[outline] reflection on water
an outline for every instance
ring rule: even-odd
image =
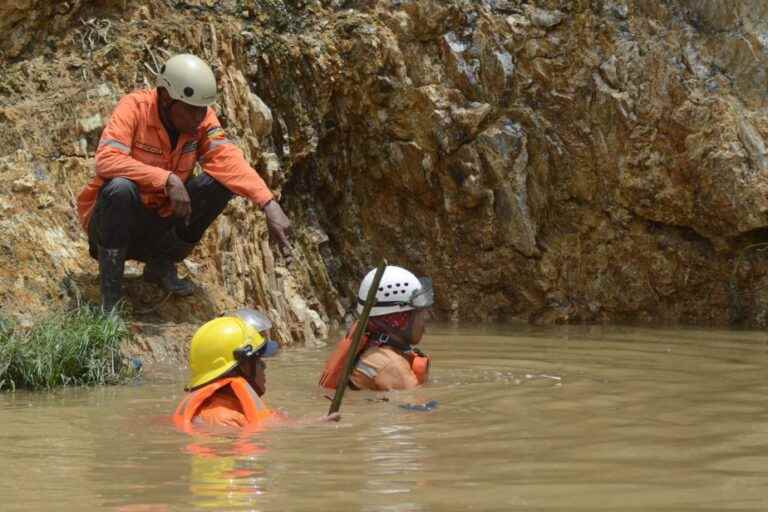
[[[518,326],[489,329],[432,328],[423,345],[434,358],[432,383],[418,391],[389,394],[389,401],[374,400],[383,394],[347,393],[340,423],[276,429],[244,438],[234,433],[187,436],[172,429],[169,416],[182,394],[183,373],[173,371],[164,382],[110,388],[59,391],[51,394],[15,393],[0,396],[2,510],[266,510],[413,511],[452,510],[767,510],[768,424],[765,373],[768,356],[768,335],[755,332],[723,332],[590,327],[535,328]],[[287,351],[268,363],[269,403],[294,418],[323,415],[329,404],[315,384],[328,349]],[[430,412],[407,410],[399,405],[437,400],[439,406]]]
[[[190,480],[189,490],[194,497],[194,502],[197,507],[219,510],[233,507],[246,509],[259,508],[259,499],[264,493],[263,488],[267,471],[258,458],[265,451],[254,444],[235,443],[235,448],[229,454],[226,446],[220,447],[221,451],[206,445],[204,450],[189,450]]]

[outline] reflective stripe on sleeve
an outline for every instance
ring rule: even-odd
[[[354,368],[359,371],[363,374],[372,379],[374,379],[378,372],[372,367],[362,362],[358,362]]]
[[[221,139],[219,140],[215,140],[210,143],[209,149],[213,149],[219,146],[227,144],[232,144],[231,140],[225,139]]]
[[[130,154],[130,148],[118,141],[113,139],[108,139],[102,141],[98,146],[109,146],[113,147],[126,154]]]

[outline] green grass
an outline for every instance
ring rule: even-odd
[[[17,327],[7,319],[0,318],[0,390],[12,390],[19,388],[38,390],[67,385],[88,385],[118,383],[123,373],[123,357],[120,351],[120,342],[129,332],[125,323],[118,315],[106,315],[96,308],[81,307],[76,310],[53,314],[26,330]]]

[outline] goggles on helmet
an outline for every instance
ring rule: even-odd
[[[430,307],[434,304],[434,291],[431,278],[419,278],[421,285],[419,289],[414,291],[411,296],[409,301],[411,306],[417,309],[422,309]]]
[[[249,308],[242,308],[227,316],[234,316],[241,319],[259,332],[262,333],[272,328],[272,323],[267,316],[259,311]]]
[[[258,349],[254,349],[252,345],[248,344],[233,351],[234,358],[239,363],[244,363],[255,358],[270,357],[274,355],[279,349],[279,344],[273,340],[266,340],[264,344]]]

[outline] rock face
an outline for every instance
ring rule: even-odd
[[[460,320],[675,322],[715,325],[768,323],[768,267],[761,243],[768,242],[767,117],[768,7],[760,0],[585,1],[449,0],[204,1],[86,0],[56,3],[0,0],[0,28],[17,35],[1,44],[4,73],[0,79],[0,271],[2,312],[25,318],[61,301],[97,299],[97,269],[71,208],[76,194],[92,172],[92,157],[101,130],[120,94],[153,84],[152,71],[168,52],[191,51],[213,63],[221,88],[218,110],[225,128],[281,199],[294,223],[294,257],[291,265],[268,243],[263,216],[241,198],[234,201],[185,264],[204,289],[191,299],[167,299],[129,275],[128,293],[139,321],[196,323],[241,304],[257,305],[277,318],[277,334],[287,342],[317,342],[349,311],[359,278],[381,257],[435,278],[438,317]]]

